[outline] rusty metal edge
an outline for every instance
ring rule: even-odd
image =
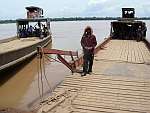
[[[146,39],[144,39],[144,42],[149,50],[150,52],[150,42]]]

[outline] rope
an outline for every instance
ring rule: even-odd
[[[37,65],[38,63],[38,68],[37,66],[38,70],[38,86],[39,94],[42,106],[44,105],[42,104],[44,101],[43,96],[44,98],[44,79],[45,79],[50,91],[51,92],[52,92],[52,88],[48,80],[46,75],[45,64],[45,58],[49,61],[51,62],[51,59],[57,62],[62,63],[56,59],[44,54],[43,48],[41,46],[40,48],[40,52],[42,52],[38,55],[37,59],[38,57]]]
[[[51,60],[49,59],[51,59],[59,63],[62,63],[60,61],[56,60],[56,56],[55,58],[53,58],[47,55],[43,55],[46,56],[44,57],[48,59],[47,60],[51,62]]]
[[[42,97],[40,87],[40,77],[39,64],[40,64],[38,59],[40,59],[38,57],[40,56],[37,56],[37,65],[38,77],[38,90],[39,96],[42,102]]]
[[[45,56],[43,51],[43,47],[42,49],[42,51],[43,61],[42,59],[43,63],[42,61],[43,67],[43,73],[46,81],[49,88],[50,92],[52,92],[52,88],[47,78],[45,68]]]
[[[43,54],[38,55],[37,59],[37,63],[38,67],[37,65],[38,71],[38,89],[41,102],[40,100],[40,102],[42,105],[43,106],[42,102],[44,101],[44,97],[43,99],[44,95],[44,84],[43,80],[45,79],[50,91],[51,92],[52,92],[52,88],[47,78],[45,68],[45,57],[42,47],[41,49],[41,53]]]
[[[41,85],[41,89],[42,91],[41,92],[42,100],[43,102],[44,91],[43,78],[43,73],[42,60],[40,58],[40,71],[41,77],[40,75]]]
[[[49,105],[49,107],[45,109],[46,108],[40,108],[42,109],[44,113],[47,113],[47,111],[50,112],[53,110],[55,111],[55,108],[56,110],[58,106],[59,108],[59,104],[60,105],[60,107],[63,102],[63,107],[59,109],[63,111],[65,110],[65,112],[70,113],[72,113],[74,108],[73,105],[73,100],[76,99],[79,93],[80,90],[81,92],[82,88],[77,89],[75,88],[72,89],[64,90],[60,92],[59,91],[54,94],[44,102],[44,105]]]

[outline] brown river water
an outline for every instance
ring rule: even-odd
[[[2,73],[0,73],[0,108],[5,107],[13,107],[28,110],[30,110],[39,99],[38,80],[38,65],[36,56],[21,64]],[[80,40],[82,36],[84,29],[87,25],[90,25],[93,29],[94,33],[97,37],[97,41],[100,42],[104,40],[104,38],[108,37],[109,36],[110,28],[110,22],[112,21],[74,21],[68,22],[70,21],[66,22],[52,22],[51,25],[51,30],[53,39],[52,44],[49,44],[48,48],[53,48],[67,50],[78,50],[80,54],[82,51],[80,44]],[[71,74],[70,70],[68,69],[63,65],[59,63],[53,62],[46,62],[45,66],[46,74],[49,83],[52,89],[53,89],[59,84],[60,84],[64,77]],[[0,31],[2,31],[2,33],[0,33],[0,39],[3,39],[15,34],[16,31],[15,24],[3,24],[5,25],[0,25]],[[44,93],[46,96],[50,95],[50,90],[48,86],[44,80]],[[149,32],[150,22],[149,21],[146,21]],[[148,36],[150,36],[150,35],[148,31]]]

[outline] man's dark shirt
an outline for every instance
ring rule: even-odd
[[[81,44],[83,48],[85,54],[86,51],[87,52],[93,54],[94,53],[94,49],[97,44],[96,37],[93,35],[86,35],[88,36],[83,36],[81,40]],[[91,48],[92,49],[87,49],[87,48]]]

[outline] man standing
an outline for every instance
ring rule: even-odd
[[[83,49],[84,56],[83,57],[84,61],[83,66],[83,74],[82,72],[81,76],[86,76],[84,75],[89,74],[93,71],[92,70],[94,55],[94,51],[95,47],[97,44],[96,38],[94,34],[93,36],[93,31],[91,27],[89,26],[87,26],[84,31],[84,33],[81,40],[81,45]]]

